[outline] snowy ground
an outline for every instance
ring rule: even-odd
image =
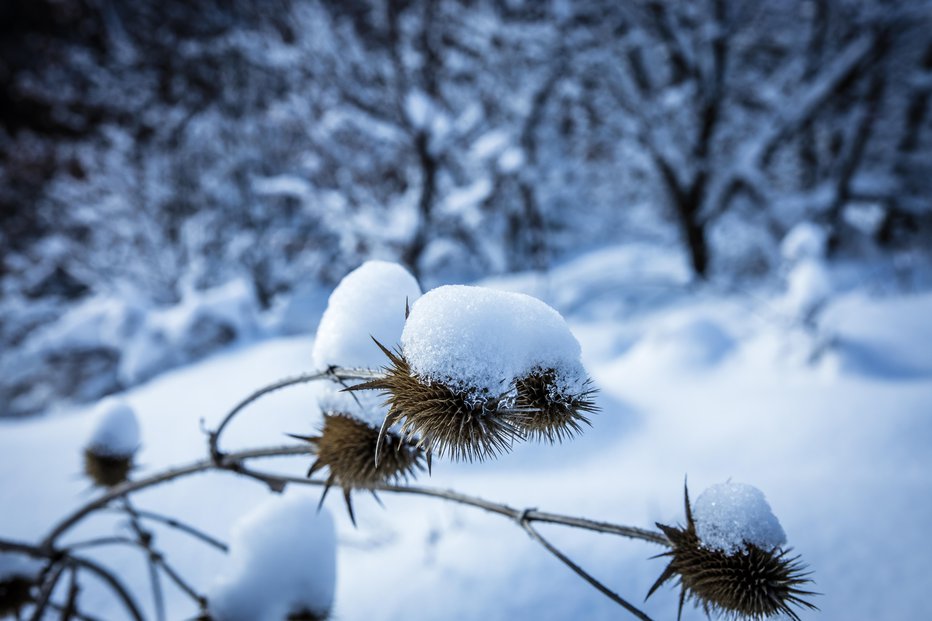
[[[763,489],[790,542],[812,568],[821,612],[800,612],[802,619],[932,619],[932,601],[927,597],[931,545],[926,537],[932,509],[932,294],[876,299],[856,290],[837,296],[821,315],[821,338],[814,340],[782,315],[777,298],[686,292],[682,268],[677,263],[624,250],[609,250],[579,258],[546,278],[520,275],[488,284],[534,293],[563,310],[582,345],[584,360],[600,389],[601,412],[584,436],[562,446],[524,445],[498,461],[476,465],[435,462],[432,479],[423,476],[418,483],[455,489],[510,504],[646,527],[683,520],[682,487],[686,475],[694,495],[728,478]],[[334,619],[456,619],[625,619],[618,609],[503,518],[435,500],[384,494],[385,510],[365,496],[356,498],[357,530],[350,525],[338,493],[326,501],[336,519],[339,543]],[[313,338],[296,336],[234,350],[159,377],[124,395],[140,415],[142,443],[140,474],[203,457],[206,444],[200,420],[213,427],[229,407],[256,387],[310,369]],[[93,425],[88,408],[49,417],[0,423],[0,536],[36,542],[60,516],[94,495],[81,475],[81,448]],[[226,540],[231,524],[270,493],[260,485],[225,474],[203,474],[139,494],[136,505],[179,516]],[[544,525],[542,532],[600,579],[632,601],[640,602],[664,565],[653,545]],[[281,444],[284,432],[307,433],[318,424],[314,386],[300,386],[271,395],[241,417],[226,436],[226,448]],[[182,573],[205,587],[222,571],[224,555],[161,529],[157,538]],[[144,592],[146,568],[137,551],[110,549],[98,555]],[[108,595],[88,584],[84,609],[107,620],[124,614]],[[643,606],[654,619],[675,619],[677,592],[666,587]],[[72,541],[127,528],[114,516],[90,519],[69,536]],[[169,589],[169,619],[191,618],[196,611],[180,593]],[[308,458],[271,461],[268,466],[303,475]],[[703,619],[701,612],[687,610],[684,619]],[[286,494],[318,493],[289,487]]]

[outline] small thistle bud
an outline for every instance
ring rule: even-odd
[[[757,621],[780,615],[799,621],[798,615],[792,607],[813,609],[817,608],[803,598],[815,594],[798,587],[811,582],[798,556],[790,556],[790,549],[784,549],[785,535],[759,490],[747,485],[727,483],[709,489],[701,495],[696,504],[696,519],[686,490],[685,495],[686,528],[657,524],[670,542],[672,550],[659,556],[668,556],[672,559],[649,591],[648,597],[669,580],[677,576],[681,589],[678,619],[687,600],[693,600],[707,615],[718,614]]]
[[[457,460],[483,460],[511,450],[515,439],[531,437],[553,441],[574,435],[587,420],[585,414],[597,410],[591,398],[593,391],[580,361],[580,347],[561,316],[546,304],[529,296],[476,287],[446,286],[429,291],[414,304],[402,333],[401,346],[394,352],[379,344],[388,361],[382,378],[354,386],[350,390],[378,389],[383,392],[390,407],[386,425],[399,424],[404,437],[415,440],[431,454],[448,455]]]
[[[347,413],[330,412],[324,415],[324,422],[319,436],[292,436],[309,442],[317,448],[317,458],[308,471],[308,477],[326,466],[329,472],[321,499],[321,504],[328,490],[335,484],[342,488],[350,516],[355,525],[355,519],[350,498],[351,490],[358,489],[373,491],[379,485],[400,482],[413,475],[416,470],[423,469],[423,452],[412,443],[404,440],[392,432],[387,433],[383,442],[379,445],[379,429]],[[374,458],[378,445],[378,459]]]
[[[106,399],[97,406],[95,414],[97,421],[90,439],[84,451],[84,467],[86,475],[96,484],[103,487],[114,487],[126,481],[133,467],[133,459],[139,445],[139,427],[134,411],[126,403],[113,399]]]

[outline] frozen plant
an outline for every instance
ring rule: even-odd
[[[261,387],[234,406],[208,436],[208,458],[128,480],[139,439],[138,424],[130,406],[115,400],[103,401],[96,410],[97,424],[87,445],[88,475],[106,489],[61,519],[36,545],[0,538],[0,610],[17,614],[24,610],[37,620],[49,611],[62,610],[64,618],[86,618],[76,576],[91,572],[105,583],[133,621],[145,621],[134,586],[125,586],[117,574],[87,556],[99,547],[117,542],[137,548],[147,559],[156,621],[167,619],[161,580],[168,579],[195,604],[200,621],[320,621],[331,618],[334,604],[336,554],[332,518],[321,506],[328,488],[340,486],[355,525],[349,493],[360,490],[428,497],[484,510],[512,521],[562,563],[637,619],[651,621],[647,614],[584,570],[536,530],[539,522],[616,535],[661,546],[670,560],[647,596],[674,578],[681,584],[680,609],[690,599],[710,614],[757,621],[783,615],[798,620],[798,610],[813,608],[802,563],[789,555],[784,532],[759,489],[733,482],[711,487],[692,506],[686,493],[686,526],[659,525],[653,530],[510,506],[449,490],[408,486],[406,480],[430,466],[431,453],[460,460],[491,459],[520,440],[566,441],[581,432],[596,408],[578,343],[560,314],[542,302],[528,296],[475,287],[443,286],[421,295],[415,279],[399,266],[372,261],[349,275],[332,294],[313,353],[317,371]],[[322,487],[320,502],[292,491],[271,499],[237,522],[229,545],[178,518],[136,508],[130,497],[141,491],[205,471],[225,471],[283,493],[290,485]],[[252,404],[271,392],[314,381],[326,382],[319,405],[323,421],[319,436],[296,436],[301,443],[228,452],[221,449],[224,430]],[[174,529],[228,556],[219,579],[206,591],[187,581],[158,545],[151,523]],[[134,535],[61,543],[76,526],[105,510],[118,511],[127,516]],[[307,478],[254,468],[256,458],[316,455]],[[39,572],[3,573],[3,559],[12,552],[37,561]],[[120,468],[102,475],[104,460],[122,460]],[[71,588],[62,602],[61,576],[70,575]],[[384,404],[370,397],[381,391]]]

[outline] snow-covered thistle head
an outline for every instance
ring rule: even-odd
[[[688,490],[685,494],[686,528],[657,524],[670,542],[672,550],[660,556],[668,556],[672,559],[648,592],[648,597],[668,580],[677,577],[681,587],[678,619],[686,600],[692,600],[708,614],[717,613],[736,619],[760,620],[781,615],[800,621],[796,611],[791,607],[815,609],[804,597],[815,594],[799,587],[811,582],[798,556],[791,557],[783,530],[760,490],[748,485],[729,482],[713,486],[700,495],[694,507],[690,506]]]
[[[576,433],[587,420],[585,415],[596,410],[591,398],[593,391],[580,361],[580,348],[561,315],[541,301],[529,296],[478,287],[446,286],[429,291],[413,305],[402,335],[400,349],[393,351],[379,344],[388,359],[384,377],[353,387],[352,390],[379,389],[385,394],[390,410],[384,426],[399,424],[403,436],[416,441],[428,451],[460,460],[485,459],[510,450],[515,440],[529,436],[555,441]]]
[[[105,487],[114,487],[126,481],[133,466],[133,458],[139,446],[139,427],[134,410],[125,402],[111,398],[102,401],[95,409],[96,424],[84,451],[84,460],[85,472],[95,484]]]

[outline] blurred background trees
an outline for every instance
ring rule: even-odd
[[[661,2],[476,0],[221,1],[11,0],[0,5],[0,333],[5,413],[37,412],[58,394],[74,395],[88,368],[112,370],[91,396],[145,377],[112,344],[138,333],[146,315],[120,307],[117,334],[104,346],[81,331],[80,346],[50,354],[43,332],[69,309],[100,298],[147,310],[176,306],[231,281],[242,282],[257,311],[279,308],[312,283],[330,284],[368,257],[398,259],[428,285],[518,270],[539,270],[586,247],[636,240],[661,242],[681,252],[696,278],[740,283],[777,273],[781,238],[799,221],[815,222],[826,231],[832,258],[871,258],[912,266],[932,248],[932,5],[928,1],[830,0]],[[59,376],[37,392],[36,376]],[[146,342],[171,339],[152,328]]]

